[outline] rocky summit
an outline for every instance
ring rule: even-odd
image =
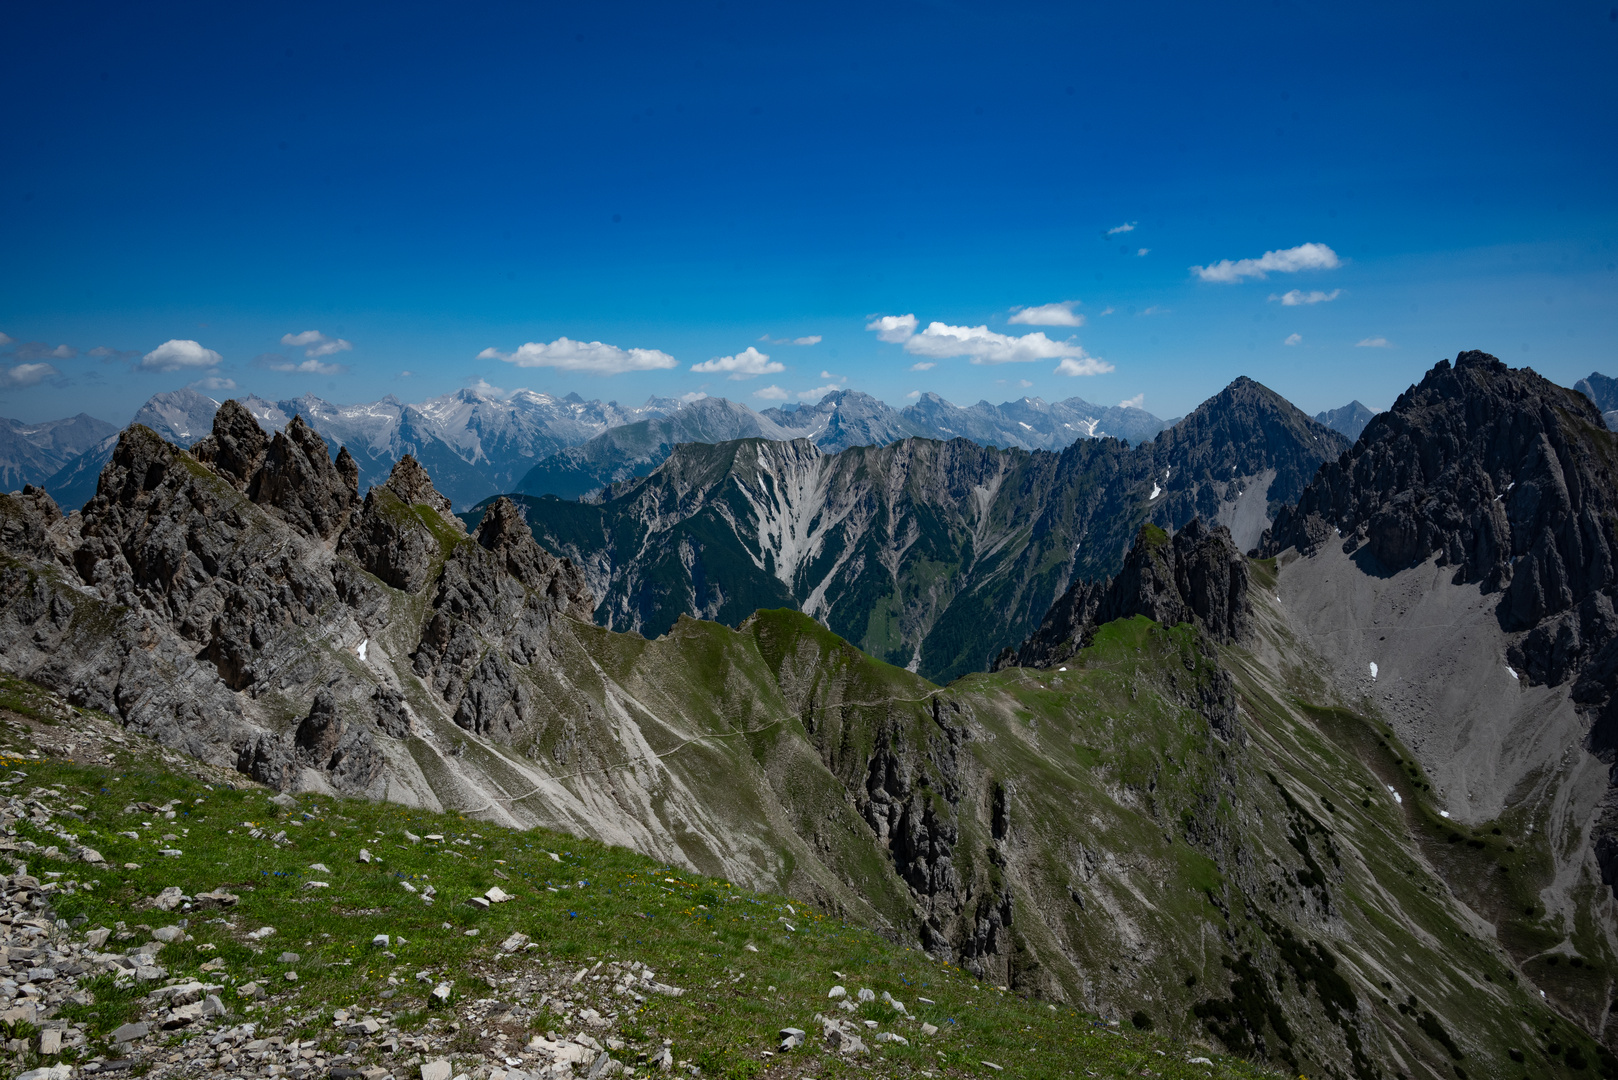
[[[270,437],[228,402],[189,450],[138,426],[124,431],[89,503],[65,517],[38,488],[0,497],[0,709],[49,697],[27,739],[57,755],[82,751],[87,722],[154,748],[198,814],[227,814],[215,856],[195,854],[204,823],[88,824],[54,840],[18,820],[17,847],[37,862],[72,857],[93,829],[102,856],[186,870],[185,881],[139,880],[147,898],[229,892],[251,909],[365,920],[380,911],[534,912],[529,924],[500,926],[557,951],[586,939],[614,996],[563,990],[560,964],[487,976],[520,979],[504,1012],[468,1012],[489,1044],[409,1034],[414,1069],[476,1052],[481,1070],[554,1068],[586,1008],[649,1056],[661,1048],[610,1003],[632,1000],[645,945],[671,916],[711,945],[707,1001],[768,946],[803,973],[836,954],[818,995],[862,989],[841,927],[864,927],[900,944],[904,979],[963,978],[962,1024],[995,993],[1103,1027],[1113,1018],[1208,1051],[1149,1066],[1154,1074],[1224,1053],[1304,1074],[1354,1077],[1618,1074],[1610,1038],[1615,911],[1600,844],[1608,790],[1604,717],[1614,448],[1589,399],[1475,353],[1438,367],[1348,443],[1244,379],[1149,445],[1090,439],[1056,455],[919,439],[828,455],[809,443],[751,440],[678,451],[655,473],[605,501],[639,507],[616,543],[699,556],[646,586],[747,585],[744,567],[874,564],[901,552],[969,545],[983,574],[940,603],[964,628],[1024,626],[995,672],[981,659],[945,686],[838,638],[840,594],[818,622],[803,610],[752,610],[733,627],[676,616],[656,639],[596,626],[599,546],[564,559],[535,541],[534,501],[494,500],[467,527],[413,456],[361,498],[354,458],[296,419]],[[364,943],[303,934],[271,971],[262,929],[227,919],[179,928],[238,959],[230,1014],[198,1028],[225,1036],[199,1068],[288,1067],[263,1031],[246,1035],[242,986],[272,972],[288,1007],[313,969],[337,979]],[[814,1066],[880,1060],[904,1075],[938,1064],[928,1032],[873,995],[856,1027],[832,998],[769,1021],[769,1041],[723,1067],[741,1070],[814,1045]],[[451,1008],[459,991],[387,944],[389,966],[362,969],[418,1009]],[[520,1053],[510,1039],[544,995],[567,997],[566,1022]],[[735,907],[698,874],[785,896],[774,910]],[[88,816],[128,772],[72,774]],[[390,1048],[353,1036],[362,1068],[400,1068],[405,1033]],[[1020,588],[1021,623],[958,598]],[[589,839],[593,872],[572,846],[534,850],[533,828]],[[342,1024],[393,1023],[371,986]],[[721,563],[707,560],[764,521],[766,546]],[[147,995],[129,1023],[163,1023],[177,1007]],[[448,884],[482,851],[474,891]],[[317,1039],[298,1061],[339,1056]],[[180,938],[149,953],[180,964]]]

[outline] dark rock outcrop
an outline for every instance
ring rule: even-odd
[[[1223,526],[1209,530],[1196,518],[1172,538],[1151,523],[1143,526],[1121,572],[1115,578],[1076,584],[1049,610],[1037,631],[1015,651],[1008,648],[996,659],[995,670],[1011,666],[1048,667],[1068,659],[1088,643],[1098,626],[1117,619],[1143,615],[1165,626],[1193,622],[1219,641],[1232,642],[1246,634],[1251,611],[1248,599],[1249,579],[1248,565]]]
[[[415,459],[406,454],[394,468],[386,484],[368,491],[359,514],[354,515],[338,542],[338,553],[353,558],[361,567],[394,588],[416,593],[426,584],[454,542],[465,534],[465,526],[449,512],[449,501],[438,493]]]
[[[1618,621],[1613,612],[1618,578],[1618,437],[1606,429],[1597,405],[1582,393],[1555,385],[1529,369],[1513,369],[1488,354],[1472,351],[1437,365],[1388,410],[1371,421],[1353,450],[1324,466],[1294,507],[1280,514],[1264,545],[1270,555],[1294,546],[1306,556],[1331,542],[1352,553],[1363,547],[1375,572],[1394,573],[1429,559],[1453,570],[1453,580],[1500,594],[1496,610],[1501,628],[1514,637],[1507,656],[1528,681],[1557,686],[1572,680],[1571,696],[1592,719],[1589,748],[1610,763],[1618,759]],[[1597,839],[1607,883],[1618,886],[1618,841]],[[1617,807],[1604,825],[1609,836],[1618,836]]]
[[[45,490],[26,484],[18,494],[0,494],[0,550],[31,555],[37,558],[55,561],[56,548],[50,531],[62,520],[61,511]]]
[[[214,416],[212,433],[195,443],[192,448],[192,455],[230,481],[243,491],[264,463],[270,440],[251,413],[234,398],[222,404]]]
[[[253,476],[247,493],[254,503],[274,510],[298,531],[325,539],[334,535],[346,523],[349,510],[359,497],[350,480],[339,471],[329,455],[325,440],[296,415],[269,443],[263,464]]]
[[[384,764],[382,756],[375,746],[370,732],[363,725],[348,723],[343,717],[336,697],[327,689],[317,695],[307,716],[300,722],[293,740],[299,762],[328,773],[334,786],[343,791],[363,792],[381,772]]]

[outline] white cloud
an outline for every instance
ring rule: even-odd
[[[1392,348],[1392,343],[1384,337],[1378,336],[1363,339],[1357,343],[1356,347],[1387,348]]]
[[[1142,247],[1137,250],[1137,257],[1143,257],[1149,254],[1151,249],[1150,248]]]
[[[809,335],[790,339],[784,338],[771,338],[768,333],[760,335],[759,341],[767,344],[778,345],[811,346],[818,344],[823,340],[822,335]]]
[[[503,354],[491,347],[477,354],[478,359],[498,359],[524,368],[543,367],[601,375],[614,375],[626,372],[670,369],[679,366],[675,358],[659,350],[636,348],[624,349],[597,341],[591,342],[574,341],[563,336],[550,344],[528,342],[510,354]]]
[[[1172,309],[1167,308],[1160,305],[1152,305],[1140,311],[1140,315],[1147,316],[1172,313]]]
[[[480,376],[466,380],[466,387],[483,397],[496,398],[505,398],[508,392],[504,389],[490,383]]]
[[[819,399],[829,394],[843,390],[840,385],[835,383],[799,392],[796,396],[801,400],[806,401]]]
[[[1129,222],[1114,227],[1107,230],[1106,235],[1111,236],[1132,231],[1136,228],[1136,222]]]
[[[1110,305],[1098,314],[1101,316],[1107,316],[1115,313],[1116,309]]]
[[[1247,278],[1265,279],[1270,272],[1289,273],[1305,270],[1335,269],[1341,265],[1340,259],[1329,246],[1317,243],[1306,243],[1295,247],[1267,252],[1258,259],[1249,258],[1233,261],[1228,259],[1206,266],[1191,266],[1191,271],[1203,281],[1222,283],[1235,283]]]
[[[709,395],[705,392],[701,391],[693,391],[679,396],[679,400],[687,404],[706,399]]]
[[[691,366],[691,371],[699,373],[727,373],[732,380],[742,380],[766,374],[774,374],[785,370],[784,365],[770,359],[769,355],[760,352],[752,346],[733,356],[718,357]]]
[[[254,366],[285,374],[303,374],[332,375],[341,373],[347,370],[345,366],[326,362],[312,357],[300,362],[296,362],[276,353],[266,353],[255,357],[252,362]]]
[[[1303,340],[1301,334],[1297,333],[1291,333],[1283,342],[1285,345],[1292,346],[1300,344]]]
[[[284,334],[280,343],[287,346],[304,348],[306,357],[312,358],[332,355],[338,352],[352,350],[352,343],[340,338],[331,338],[316,330],[309,330],[296,334]]]
[[[1024,389],[1032,387],[1034,384],[1029,380],[1025,379],[1021,379],[1018,383],[1019,386]]]
[[[49,363],[23,363],[7,369],[0,369],[0,385],[14,387],[30,387],[36,385],[49,376],[57,374],[57,370]]]
[[[791,343],[798,346],[812,346],[820,343],[823,339],[821,335],[810,335],[793,339]]]
[[[1306,292],[1297,289],[1293,289],[1283,294],[1271,294],[1267,299],[1272,302],[1278,301],[1284,306],[1302,306],[1333,301],[1341,295],[1342,289],[1335,289],[1329,293],[1318,290]]]
[[[53,358],[58,359],[72,359],[77,356],[77,350],[69,345],[61,344],[51,350],[48,355]]]
[[[770,385],[755,391],[753,396],[764,400],[775,401],[785,401],[791,396],[789,392],[776,385]]]
[[[219,376],[208,376],[188,384],[188,388],[195,390],[213,392],[234,390],[238,388],[238,384],[233,379]]]
[[[1087,355],[1079,358],[1064,358],[1053,371],[1054,374],[1060,374],[1070,376],[1087,376],[1110,372],[1114,370],[1114,366],[1104,361]]]
[[[409,378],[413,376],[414,372],[407,369],[399,372],[397,377],[404,378]]]
[[[138,366],[143,370],[165,372],[213,368],[223,361],[220,354],[204,347],[194,340],[171,339],[143,356]]]
[[[834,375],[826,370],[822,370],[819,377],[825,379],[831,379],[846,382],[846,376]]]
[[[930,361],[923,361],[912,364],[909,370],[914,371],[929,371],[937,366],[936,362]]]
[[[1145,395],[1143,391],[1133,397],[1119,402],[1119,408],[1130,409],[1142,409],[1144,404],[1144,399]]]
[[[914,334],[918,325],[918,320],[913,313],[900,316],[882,316],[867,324],[865,330],[877,332],[878,340],[889,343],[904,343]]]
[[[1025,325],[1079,327],[1084,325],[1085,319],[1083,315],[1074,313],[1072,309],[1080,302],[1077,301],[1060,302],[1014,309],[1014,313],[1007,319],[1008,323]]]
[[[15,343],[15,339],[0,331],[0,348]]]
[[[904,396],[908,399],[919,399],[921,392],[918,390],[913,390]]]

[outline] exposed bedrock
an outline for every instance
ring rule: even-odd
[[[1006,649],[996,661],[996,670],[1011,666],[1049,667],[1069,658],[1087,644],[1096,627],[1116,619],[1143,615],[1165,626],[1193,622],[1219,641],[1232,642],[1246,634],[1250,616],[1248,566],[1225,527],[1208,528],[1195,518],[1172,537],[1153,524],[1143,525],[1120,573],[1114,578],[1076,584],[1048,611],[1038,630],[1017,650]]]

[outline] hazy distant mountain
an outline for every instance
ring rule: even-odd
[[[1346,436],[1351,440],[1357,440],[1366,425],[1376,413],[1355,399],[1349,404],[1339,408],[1318,413],[1313,418],[1318,422]]]
[[[130,422],[147,426],[167,441],[187,447],[208,434],[220,403],[189,388],[154,395],[141,406]],[[110,458],[117,442],[118,429],[102,421],[94,421],[100,434],[78,453],[60,464],[41,484],[67,513],[78,508],[94,495],[99,474]]]
[[[82,413],[70,418],[30,424],[0,417],[0,491],[16,490],[27,484],[41,485],[68,462],[118,430],[113,425]]]
[[[1156,436],[1168,423],[1140,409],[1096,406],[1075,397],[1055,404],[1031,397],[994,406],[984,401],[963,409],[930,392],[900,411],[862,392],[846,390],[828,394],[817,404],[771,408],[760,412],[724,399],[709,398],[687,405],[668,417],[614,429],[537,464],[515,487],[522,494],[578,498],[613,483],[647,475],[682,443],[715,443],[744,438],[763,438],[775,441],[806,439],[828,454],[858,446],[884,446],[912,436],[946,441],[961,437],[985,447],[1059,450],[1079,439],[1111,435],[1137,442]]]
[[[1610,430],[1618,431],[1618,379],[1593,372],[1591,375],[1575,384],[1574,389],[1588,397],[1602,413],[1604,422]]]

